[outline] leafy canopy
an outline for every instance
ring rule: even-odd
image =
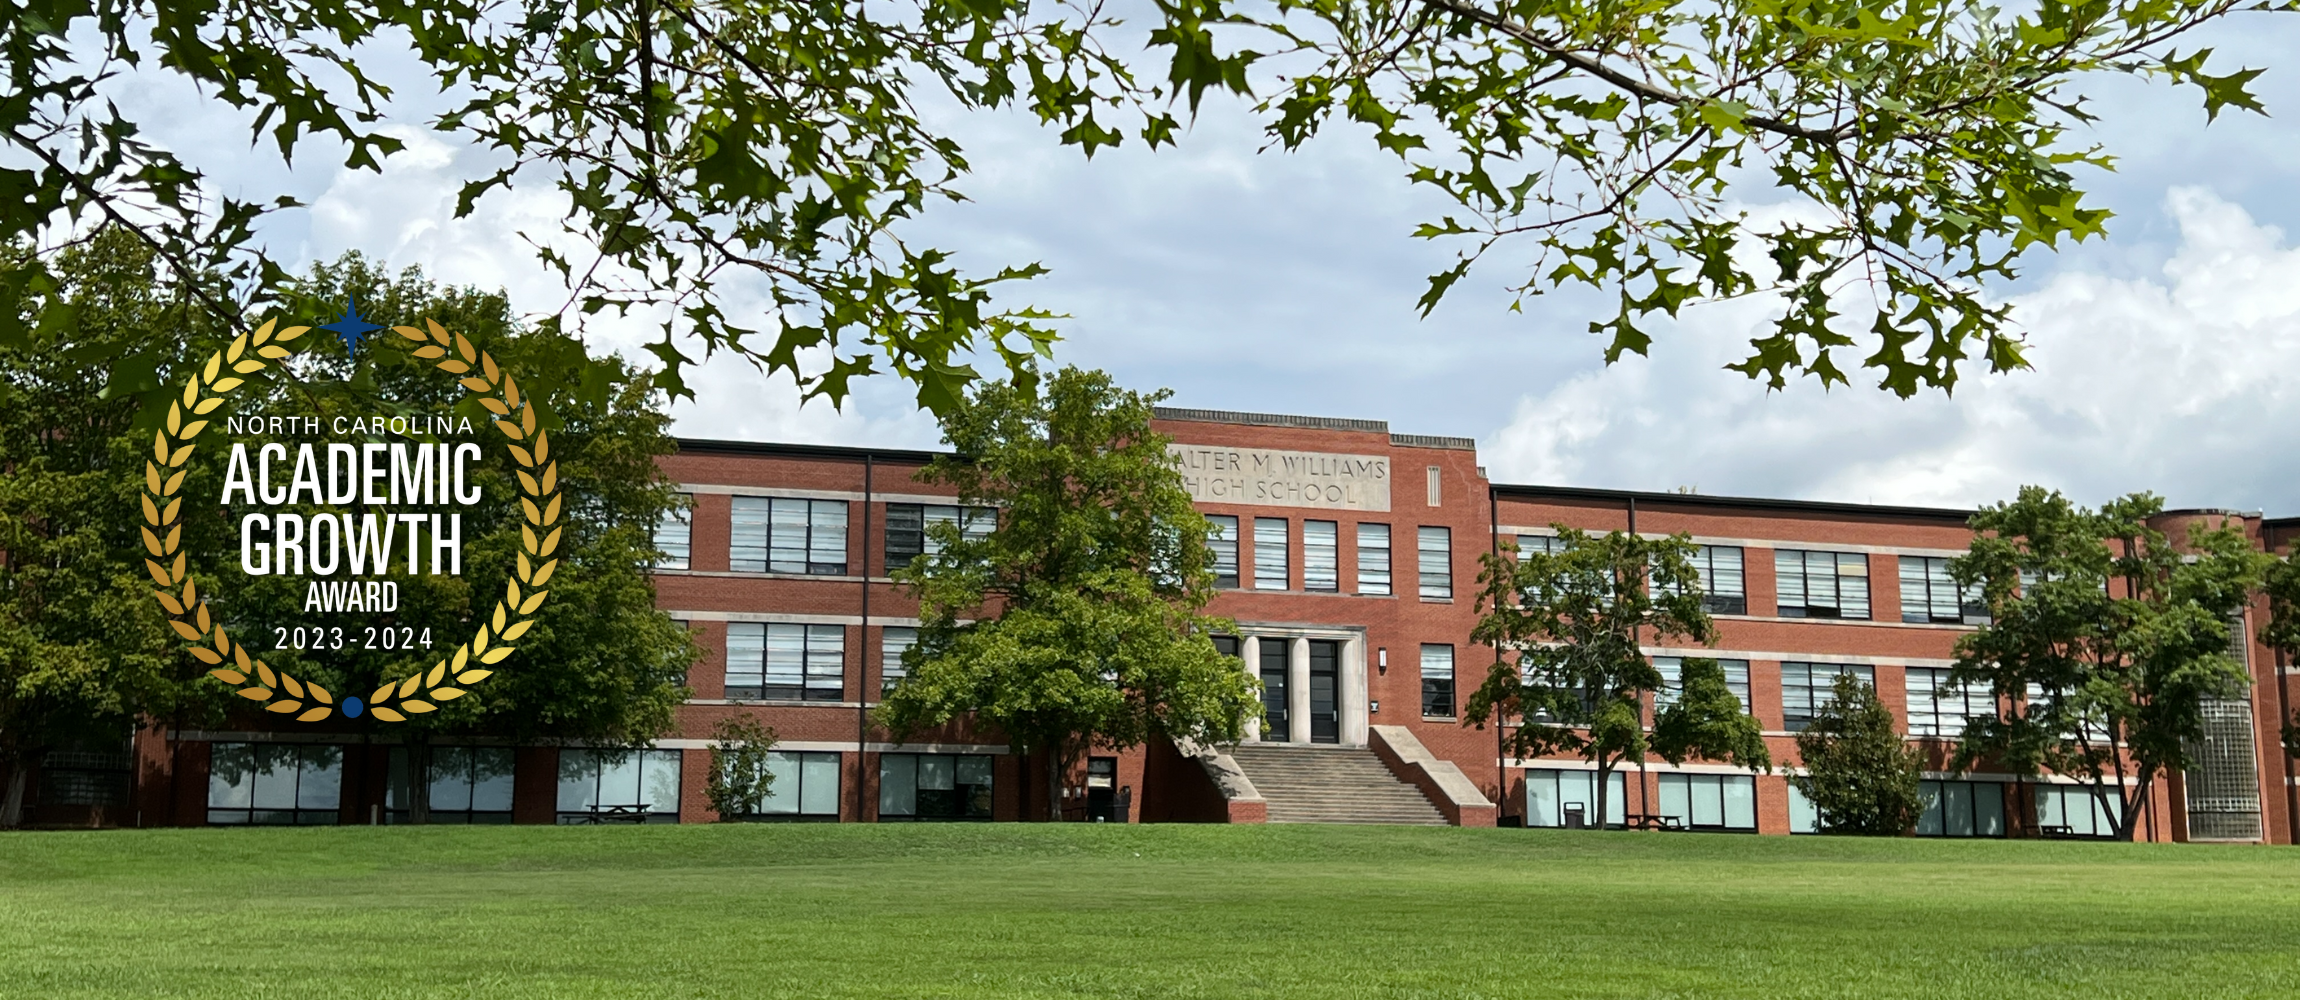
[[[2032,777],[2048,771],[2082,780],[2116,819],[2116,834],[2128,839],[2158,775],[2190,766],[2190,747],[2202,738],[2203,701],[2239,695],[2250,679],[2230,653],[2232,623],[2262,579],[2271,558],[2255,550],[2239,524],[2191,530],[2186,545],[2176,546],[2151,523],[2163,510],[2162,498],[2136,493],[2089,511],[2042,487],[2029,486],[2012,501],[1984,508],[1971,519],[1977,534],[1969,552],[1950,563],[1959,585],[1980,587],[1993,621],[1960,641],[1950,681],[1993,694],[1998,711],[1968,720],[1954,761],[1961,770],[1987,760],[1992,768]]]
[[[1207,520],[1197,512],[1167,451],[1168,439],[1151,430],[1152,405],[1166,396],[1121,390],[1105,373],[1065,368],[1050,378],[987,382],[944,421],[944,435],[956,456],[938,456],[920,478],[955,487],[961,502],[998,507],[997,528],[983,537],[966,537],[954,523],[931,526],[940,549],[893,574],[920,598],[920,641],[905,658],[909,671],[877,711],[880,722],[902,735],[952,723],[967,714],[1007,735],[1019,748],[1046,755],[1049,809],[1058,810],[1060,777],[1085,747],[1133,747],[1153,737],[1235,743],[1256,706],[1254,686],[1235,658],[1218,652],[1210,637],[1229,625],[1199,613],[1214,593]]]
[[[1620,761],[1642,761],[1648,748],[1641,697],[1662,686],[1663,678],[1640,649],[1644,639],[1710,644],[1716,632],[1702,601],[1702,586],[1692,558],[1697,549],[1685,534],[1653,539],[1616,530],[1600,537],[1558,524],[1559,551],[1520,551],[1505,542],[1505,553],[1487,554],[1481,574],[1480,617],[1471,641],[1496,649],[1496,661],[1466,707],[1466,721],[1504,726],[1507,749],[1519,758],[1571,752],[1593,762],[1599,771],[1597,816],[1605,816],[1609,774]]]
[[[1656,710],[1651,742],[1652,751],[1674,765],[1698,758],[1769,773],[1772,763],[1760,723],[1750,715],[1730,686],[1721,663],[1710,657],[1689,657],[1681,660],[1679,692],[1675,702]]]
[[[2206,49],[2179,50],[2183,35],[2239,12],[2292,10],[2278,0],[2092,0],[2003,6],[1962,0],[1158,0],[1167,21],[1153,39],[1172,50],[1173,84],[1198,89],[1255,69],[1270,136],[1294,149],[1342,118],[1401,160],[1411,181],[1442,191],[1460,210],[1422,225],[1416,235],[1463,244],[1455,264],[1430,278],[1424,314],[1496,247],[1531,243],[1517,304],[1551,286],[1588,285],[1612,300],[1588,329],[1606,339],[1606,360],[1649,350],[1654,322],[1697,302],[1766,294],[1783,310],[1734,369],[1779,388],[1793,374],[1846,383],[1851,363],[1903,398],[1927,386],[1950,390],[1968,361],[2000,373],[2026,364],[2008,306],[1985,298],[1984,285],[2014,279],[2026,254],[2103,234],[2109,212],[2086,204],[2077,169],[2111,169],[2111,154],[2075,132],[2093,120],[2085,89],[2105,76],[2131,75],[2197,87],[2209,117],[2229,108],[2265,113],[2248,87],[2260,69],[2222,70]],[[1839,294],[1857,283],[1874,302],[1840,315]]]
[[[1834,680],[1830,699],[1796,738],[1803,773],[1791,775],[1790,782],[1814,804],[1821,832],[1876,836],[1900,836],[1912,829],[1922,808],[1920,792],[1922,753],[1902,738],[1891,710],[1881,702],[1872,686],[1852,673],[1840,673]]]

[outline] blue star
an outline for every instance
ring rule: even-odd
[[[345,344],[348,353],[356,357],[356,353],[362,339],[368,334],[386,328],[381,325],[369,322],[358,314],[355,299],[347,295],[347,302],[344,316],[336,322],[320,326],[320,330],[337,334]]]

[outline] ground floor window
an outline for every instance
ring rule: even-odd
[[[1658,776],[1658,813],[1663,816],[1673,816],[1688,829],[1718,831],[1756,831],[1754,777],[1749,775],[1664,773]]]
[[[514,750],[506,747],[445,747],[432,747],[428,781],[430,822],[437,824],[506,824],[512,822]],[[408,823],[411,798],[409,759],[406,747],[396,747],[391,750],[387,797],[388,823]]]
[[[1788,784],[1789,825],[1791,834],[1814,834],[1819,832],[1818,816],[1817,809],[1795,784]]]
[[[2121,803],[2112,792],[2105,801],[2095,797],[2090,786],[2074,784],[2034,784],[2036,822],[2039,832],[2047,836],[2112,837],[2115,831],[2115,818],[2121,810]]]
[[[1526,825],[1534,827],[1563,827],[1569,825],[1569,818],[1577,818],[1581,825],[1594,826],[1596,809],[1596,771],[1581,770],[1528,769],[1525,773],[1527,809]],[[1625,776],[1617,771],[1611,775],[1606,802],[1606,826],[1625,826],[1626,808]]]
[[[681,754],[677,751],[564,748],[560,752],[557,804],[558,822],[565,824],[612,822],[676,823],[679,817]]]
[[[879,813],[882,820],[960,820],[992,818],[993,757],[986,755],[881,754],[880,763]]]
[[[841,798],[841,779],[840,756],[837,752],[796,752],[774,751],[769,753],[768,770],[773,779],[762,811],[757,818],[837,820]]]
[[[325,825],[338,823],[342,772],[342,753],[340,747],[234,743],[212,743],[207,817],[210,824]]]
[[[1919,784],[1923,808],[1915,832],[1920,836],[1955,837],[2002,837],[2006,835],[2005,803],[2002,783],[1993,782],[1957,781],[1928,781]]]

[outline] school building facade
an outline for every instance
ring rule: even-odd
[[[1507,758],[1497,728],[1464,726],[1459,713],[1494,655],[1471,643],[1479,560],[1502,545],[1547,546],[1557,526],[1692,536],[1720,634],[1714,648],[1649,647],[1666,678],[1684,656],[1713,656],[1765,732],[1776,761],[1795,762],[1794,737],[1846,671],[1870,682],[1940,769],[1968,712],[1987,709],[1946,684],[1955,643],[1977,620],[1945,572],[1970,539],[1966,511],[1490,483],[1471,440],[1394,433],[1377,421],[1162,408],[1158,422],[1202,511],[1216,522],[1220,593],[1208,610],[1238,623],[1222,643],[1261,684],[1265,712],[1238,747],[1153,745],[1091,754],[1059,794],[1066,818],[1118,822],[1408,822],[1549,827],[1598,823],[1593,771],[1577,760]],[[882,822],[1037,819],[1050,811],[1042,767],[992,735],[960,727],[898,741],[870,719],[917,629],[916,605],[887,575],[933,545],[925,527],[942,521],[987,531],[995,518],[916,478],[933,452],[690,440],[662,463],[694,508],[659,531],[658,606],[696,630],[704,650],[672,733],[637,753],[471,740],[435,749],[430,794],[434,822],[701,822],[713,819],[704,792],[711,729],[725,716],[751,715],[779,734],[768,820]],[[43,771],[35,820],[95,814],[110,825],[404,822],[406,761],[387,736],[295,731],[178,731],[147,727],[121,759],[53,759]],[[2300,801],[2278,728],[2289,713],[2289,670],[2256,637],[2267,619],[2264,601],[2247,610],[2236,642],[2254,681],[2245,697],[2213,702],[2197,768],[2159,783],[2139,825],[2145,839],[2292,843]],[[1666,821],[1691,830],[1783,834],[1811,829],[1811,812],[1781,774],[1660,761],[1615,772],[1605,823]],[[2094,835],[2106,827],[2090,796],[2073,783],[1928,771],[1921,836]],[[2284,551],[2300,522],[2222,510],[2167,513],[2159,527],[2178,538],[2186,522],[2237,523],[2267,551]]]

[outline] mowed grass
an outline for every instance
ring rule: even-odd
[[[1343,827],[739,825],[735,826],[244,829],[0,834],[0,995],[34,997],[686,998],[693,997],[2135,997],[2300,996],[2300,851],[2266,848]]]

